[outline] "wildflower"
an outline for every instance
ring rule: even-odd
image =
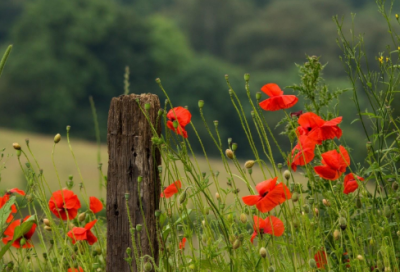
[[[37,225],[33,224],[30,230],[25,233],[19,238],[15,240],[12,244],[13,247],[18,248],[32,248],[33,246],[30,241],[31,238],[35,231]],[[3,238],[3,243],[6,244],[10,241],[12,241],[14,236],[14,232],[17,227],[21,225],[21,223],[26,221],[30,216],[31,215],[27,215],[22,221],[21,219],[17,220],[16,220],[10,224],[4,232],[5,238]]]
[[[234,158],[234,154],[232,150],[230,149],[226,149],[225,153],[226,155],[229,159],[233,159]]]
[[[90,197],[90,209],[93,213],[97,213],[101,211],[103,209],[103,205],[101,201],[98,198],[94,197]]]
[[[243,197],[242,199],[245,204],[251,206],[256,205],[257,209],[262,212],[265,213],[271,210],[278,205],[282,203],[287,199],[291,199],[291,194],[289,189],[284,183],[280,183],[276,186],[277,178],[276,176],[275,178],[264,181],[260,183],[256,186],[257,192],[258,190],[259,195],[252,195]]]
[[[293,106],[298,102],[298,98],[294,95],[283,95],[283,92],[277,84],[273,83],[271,83],[264,85],[260,90],[269,96],[271,97],[259,103],[260,107],[264,110],[269,111],[276,111],[281,109],[285,109],[289,108]]]
[[[321,177],[325,179],[331,180],[335,180],[341,176],[346,170],[346,168],[350,163],[350,158],[346,150],[343,146],[339,146],[340,153],[336,150],[329,151],[322,154],[322,162],[323,166],[318,166],[314,167],[315,172]]]
[[[382,65],[383,63],[383,56],[380,56],[378,59],[378,60]]]
[[[82,267],[77,268],[79,269],[75,268],[70,268],[69,267],[68,272],[84,272],[84,269],[83,271]]]
[[[312,161],[314,157],[314,154],[316,142],[307,136],[302,134],[299,138],[299,142],[293,149],[291,153],[291,157],[288,162],[290,165],[293,171],[297,171],[297,165],[303,166]]]
[[[167,117],[170,121],[167,121],[167,127],[175,132],[179,135],[183,136],[184,138],[188,137],[186,129],[185,131],[185,126],[190,123],[191,117],[191,113],[186,109],[180,106],[172,109],[168,112]],[[178,128],[175,128],[173,122],[176,120],[178,124]]]
[[[268,216],[267,218],[263,219],[259,217],[253,215],[254,223],[253,227],[254,231],[251,237],[251,241],[253,244],[253,241],[257,235],[258,233],[263,234],[269,234],[278,237],[282,235],[284,231],[284,225],[282,221],[278,218],[274,216]]]
[[[78,213],[78,209],[81,208],[81,204],[77,196],[71,191],[67,189],[62,189],[64,190],[59,190],[53,193],[50,199],[48,204],[50,209],[56,217],[60,218],[63,220],[67,220],[68,216],[70,220],[75,218]]]
[[[296,116],[298,119],[303,113],[303,111],[302,110],[295,112],[291,112],[290,115],[291,117]]]
[[[385,59],[387,63],[389,60],[389,58],[387,56],[386,59]]]
[[[318,268],[320,268],[324,269],[326,264],[328,263],[327,260],[326,252],[322,250],[320,251],[319,251],[314,255],[314,259]]]
[[[16,188],[12,188],[14,189],[10,189],[3,197],[0,197],[0,208],[2,208],[8,201],[10,199],[10,195],[13,193],[17,193],[23,196],[25,195],[25,192],[22,190]],[[13,219],[13,215],[12,214],[17,212],[17,209],[15,205],[13,204],[11,207],[11,212],[8,217],[6,221],[6,223],[10,223]]]
[[[344,191],[342,191],[346,194],[348,194],[355,191],[358,187],[358,185],[357,180],[362,181],[365,179],[363,178],[358,176],[354,177],[353,173],[350,173],[346,175],[344,179]]]
[[[78,241],[86,241],[90,244],[88,245],[93,245],[96,241],[97,243],[97,238],[91,231],[91,229],[97,221],[98,220],[93,220],[85,225],[85,227],[75,227],[66,234],[72,239],[72,243],[75,244],[77,240]]]
[[[335,137],[340,138],[342,134],[342,130],[337,126],[342,120],[342,117],[338,117],[328,121],[325,121],[320,117],[316,114],[311,112],[303,113],[298,120],[299,125],[300,125],[297,129],[297,133],[300,135],[308,135],[312,139],[316,141],[320,144],[324,141],[330,139],[334,139]]]
[[[24,191],[17,188],[14,188],[9,190],[8,189],[7,194],[11,195],[9,194],[16,193],[22,195],[20,196],[25,196],[25,192]]]
[[[179,249],[182,250],[184,249],[186,241],[187,241],[186,237],[184,237],[179,244]]]
[[[181,183],[178,179],[178,181],[176,181],[172,184],[165,188],[163,193],[160,194],[160,197],[170,198],[171,197],[175,194],[178,193],[178,189],[182,188],[181,187]]]

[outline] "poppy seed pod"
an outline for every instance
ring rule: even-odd
[[[292,200],[293,202],[297,202],[299,199],[299,194],[296,192],[295,191],[292,195]]]
[[[244,79],[246,82],[249,81],[250,78],[250,74],[249,73],[245,73],[244,75]]]
[[[230,149],[226,149],[225,153],[226,155],[229,159],[233,159],[234,158],[234,154],[232,150]]]
[[[151,263],[150,262],[146,262],[144,266],[144,271],[146,272],[150,272],[152,269],[153,268]]]
[[[278,163],[277,165],[278,169],[282,169],[283,165],[282,163]]]
[[[174,120],[176,121],[173,121],[173,126],[175,129],[178,128],[179,124],[178,121]]]
[[[267,254],[267,250],[263,247],[261,247],[259,251],[259,253],[262,258],[266,258]]]
[[[246,214],[242,213],[240,216],[240,220],[243,224],[247,223],[247,218]]]
[[[261,92],[257,92],[256,95],[256,99],[258,102],[261,98],[262,97],[262,93]]]
[[[246,161],[244,165],[245,167],[245,168],[249,169],[253,167],[255,163],[255,161],[253,160],[250,160]]]
[[[60,134],[56,134],[54,138],[54,143],[59,143],[61,139],[61,135]]]
[[[21,146],[17,143],[13,143],[13,148],[16,150],[21,150]]]
[[[203,100],[199,100],[198,102],[198,106],[199,108],[203,108],[204,104],[204,101]]]
[[[237,143],[232,143],[232,151],[236,151],[238,146]]]
[[[86,213],[84,212],[80,214],[79,214],[78,218],[79,222],[83,222],[86,218]]]
[[[341,234],[340,230],[336,229],[335,229],[333,233],[333,236],[334,240],[339,240],[341,238]]]
[[[310,267],[310,268],[314,269],[317,268],[317,265],[315,260],[314,259],[310,259],[308,263]]]
[[[20,245],[23,246],[26,244],[26,240],[24,237],[20,239]]]
[[[331,204],[329,200],[325,199],[322,200],[324,206],[329,207],[331,206]]]
[[[218,120],[214,120],[213,122],[215,127],[218,127],[219,121]]]
[[[290,171],[286,170],[285,170],[283,174],[284,178],[287,180],[289,180],[291,176],[291,175]]]
[[[339,224],[341,229],[344,230],[345,230],[347,226],[347,222],[346,218],[342,217],[340,217],[339,220]]]
[[[141,224],[137,224],[136,226],[136,230],[140,232],[142,229],[142,225]]]
[[[155,81],[157,84],[160,84],[161,82],[160,78],[156,78]]]

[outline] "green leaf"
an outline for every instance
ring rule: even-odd
[[[15,205],[15,196],[12,196],[0,210],[0,231],[3,232],[5,227],[6,221],[9,216],[11,212],[11,207],[14,203]]]
[[[0,65],[0,77],[2,73],[2,72],[8,57],[12,49],[12,45],[9,45],[4,54],[1,60]]]

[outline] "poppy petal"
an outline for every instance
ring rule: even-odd
[[[265,220],[259,217],[254,215],[253,218],[254,223],[253,226],[254,231],[258,233],[259,232],[261,231],[259,230],[264,230],[267,226],[266,227],[266,222],[264,221]]]
[[[258,201],[259,201],[263,198],[259,195],[252,195],[248,196],[242,197],[243,202],[247,205],[250,206],[256,205]]]
[[[264,230],[264,233],[267,233],[278,237],[282,235],[284,231],[284,225],[282,221],[278,218],[274,216],[270,216],[265,219],[265,224],[266,226]]]
[[[323,119],[316,114],[312,112],[308,112],[301,115],[298,120],[299,125],[304,128],[311,128],[311,129],[322,126],[325,122]]]
[[[278,185],[275,189],[270,192],[264,197],[256,204],[257,209],[261,212],[264,213],[271,211],[273,208],[282,203],[281,199],[282,197],[283,191],[283,187],[278,187]]]
[[[87,237],[86,241],[90,244],[88,245],[92,245],[97,242],[98,239],[97,238],[91,231],[87,231]]]
[[[98,198],[94,197],[90,197],[90,209],[93,213],[97,213],[101,211],[103,209],[103,205],[101,201]]]
[[[84,228],[87,230],[89,230],[94,226],[97,221],[97,219],[94,220],[86,224]]]
[[[163,193],[161,193],[160,197],[170,198],[171,197],[175,194],[178,193],[178,189],[182,188],[181,187],[181,183],[179,180],[170,185],[166,188],[165,189]]]
[[[257,232],[253,232],[253,233],[250,240],[251,242],[252,244],[254,240],[257,235]]]
[[[314,258],[316,262],[318,268],[320,268],[324,269],[325,265],[327,264],[327,260],[326,253],[325,251],[321,251],[317,252],[314,256]]]
[[[293,106],[298,102],[298,98],[294,95],[283,95],[281,96],[280,97],[280,108],[283,109],[291,108]]]
[[[315,168],[314,166],[314,171],[321,177],[325,179],[331,180],[335,180],[340,177],[339,176],[338,171],[335,170],[327,166],[316,166]]]
[[[23,196],[25,196],[25,192],[24,191],[17,188],[12,188],[14,189],[11,189],[7,192],[11,193],[15,193],[19,194]]]
[[[171,120],[177,120],[180,125],[180,126],[184,127],[188,124],[190,123],[191,118],[191,114],[188,110],[183,107],[179,106],[180,107],[176,107],[170,110],[167,115],[167,118]]]
[[[267,180],[257,184],[256,186],[256,190],[258,191],[260,195],[263,195],[268,192],[273,190],[275,188],[277,180],[277,177],[275,177],[275,178]]]
[[[283,92],[277,84],[273,83],[271,83],[264,85],[260,90],[266,94],[271,97],[275,96],[279,96],[283,94]]]

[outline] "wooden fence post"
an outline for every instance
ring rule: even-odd
[[[142,256],[147,254],[154,257],[158,264],[158,242],[156,234],[156,223],[155,210],[159,208],[160,185],[160,179],[157,167],[162,163],[159,151],[152,148],[151,139],[153,135],[150,125],[144,114],[146,102],[150,104],[150,109],[148,113],[149,119],[159,134],[161,130],[160,121],[156,126],[156,120],[160,104],[158,97],[152,94],[144,94],[138,95],[132,94],[113,98],[111,102],[108,119],[108,133],[107,137],[109,158],[107,192],[107,272],[131,272],[128,263],[124,260],[127,256],[125,251],[129,246],[132,250],[132,265],[137,272],[130,230],[131,229],[126,206],[126,193],[129,194],[128,206],[133,227],[140,223],[143,227],[141,232],[135,231],[136,248],[140,236],[140,251]],[[142,182],[138,183],[138,176],[143,176]],[[137,98],[142,109],[138,105]],[[139,193],[138,185],[140,189],[140,198]],[[141,211],[140,200],[142,207]]]

